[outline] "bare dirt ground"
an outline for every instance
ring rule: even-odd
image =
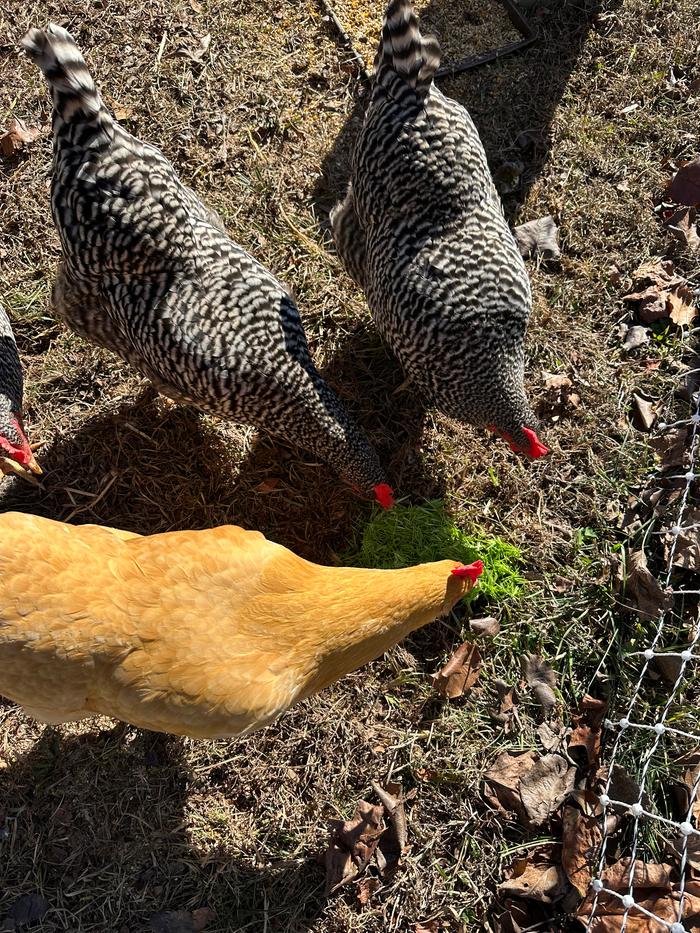
[[[558,671],[564,709],[595,688],[599,656],[616,636],[609,565],[627,495],[653,469],[653,455],[627,416],[634,388],[665,397],[678,380],[679,336],[665,331],[635,354],[623,354],[618,329],[631,272],[651,256],[674,255],[683,274],[697,282],[700,266],[658,223],[652,204],[668,177],[664,159],[689,157],[698,146],[698,17],[694,0],[561,4],[547,0],[528,9],[542,37],[529,51],[441,84],[468,107],[481,131],[493,170],[517,160],[525,169],[504,205],[514,224],[552,213],[561,229],[562,262],[530,266],[536,303],[528,344],[528,383],[545,421],[551,456],[533,465],[514,458],[502,443],[425,409],[377,338],[362,296],[343,272],[327,231],[327,213],[347,180],[349,148],[362,113],[361,85],[315,0],[175,0],[4,2],[0,8],[0,125],[17,116],[43,133],[16,157],[0,159],[0,298],[13,320],[26,371],[27,425],[47,474],[41,490],[5,480],[0,507],[150,532],[234,522],[253,528],[317,561],[335,561],[371,513],[324,466],[242,425],[226,425],[162,403],[127,365],[67,332],[50,314],[49,291],[60,253],[47,204],[50,164],[49,101],[42,78],[17,50],[26,28],[55,20],[73,31],[107,100],[130,131],[162,148],[186,181],[221,213],[231,234],[294,289],[316,360],[373,439],[399,493],[411,502],[442,496],[460,524],[494,533],[521,547],[529,586],[523,599],[488,610],[501,616],[502,634],[484,650],[486,668],[478,688],[463,700],[443,705],[431,694],[430,677],[457,644],[456,628],[436,625],[244,742],[199,743],[110,731],[110,721],[50,732],[0,702],[0,920],[18,896],[40,890],[51,906],[39,930],[140,933],[158,911],[208,907],[217,913],[206,931],[246,930],[261,933],[414,930],[417,922],[437,920],[431,931],[491,930],[490,903],[504,865],[538,837],[504,820],[480,798],[480,778],[499,751],[533,745],[538,708],[524,701],[520,728],[507,735],[493,719],[495,677],[518,680],[523,651],[539,651]],[[327,844],[329,819],[351,817],[357,798],[371,796],[370,781],[394,778],[416,792],[409,809],[410,850],[400,871],[362,906],[356,884],[327,899],[315,856]],[[553,407],[544,373],[567,375],[580,399],[578,406]],[[432,0],[434,19],[449,0]],[[561,918],[554,929],[576,928]]]

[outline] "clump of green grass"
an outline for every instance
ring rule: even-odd
[[[480,558],[485,564],[478,586],[465,599],[469,602],[478,599],[494,604],[520,596],[525,582],[518,569],[522,559],[519,549],[498,537],[487,534],[477,528],[468,533],[458,527],[445,509],[441,500],[434,500],[419,506],[396,506],[389,511],[376,510],[367,524],[361,530],[352,548],[343,555],[344,564],[381,569],[397,569],[425,562],[448,559],[469,563]]]

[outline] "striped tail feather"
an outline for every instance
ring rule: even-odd
[[[32,60],[42,71],[52,91],[55,117],[68,124],[97,122],[102,130],[107,130],[113,121],[105,107],[81,52],[71,34],[62,27],[52,24],[45,30],[34,28],[29,31],[22,41],[22,46]]]
[[[416,91],[417,96],[422,100],[427,96],[440,63],[440,45],[434,36],[423,36],[411,0],[391,0],[385,12],[381,38],[374,64],[375,73],[378,77],[384,69],[388,69],[394,72]]]

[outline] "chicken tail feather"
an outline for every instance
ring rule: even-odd
[[[22,41],[22,46],[30,58],[43,72],[52,90],[54,109],[54,132],[58,130],[57,121],[68,124],[83,123],[93,123],[101,130],[108,130],[113,121],[105,107],[81,52],[71,34],[62,27],[52,24],[45,30],[34,28],[29,31]]]
[[[440,63],[440,45],[434,36],[425,36],[421,33],[411,0],[391,0],[386,10],[379,47],[374,62],[375,72],[378,77],[385,68],[393,71],[415,90],[420,100],[427,96]]]

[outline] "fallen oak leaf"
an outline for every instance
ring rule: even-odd
[[[484,776],[483,796],[495,809],[503,813],[515,813],[524,823],[527,817],[520,795],[519,790],[522,777],[534,766],[537,756],[533,750],[518,753],[506,751],[499,755]]]
[[[435,919],[419,922],[417,922],[414,928],[414,933],[439,933],[440,929],[439,920]]]
[[[552,815],[557,811],[568,795],[573,790],[576,774],[576,768],[568,763],[561,755],[550,753],[537,760],[521,779],[519,788],[520,796],[525,812],[531,825],[536,827],[543,826]]]
[[[513,232],[522,257],[527,258],[534,253],[541,253],[545,258],[558,259],[561,254],[558,239],[558,229],[552,217],[548,215],[543,217],[515,227]]]
[[[668,199],[682,205],[697,207],[700,203],[700,155],[692,160],[682,163],[667,187],[664,196]]]
[[[36,140],[40,135],[40,130],[35,127],[27,127],[25,123],[19,118],[15,116],[9,123],[5,132],[0,138],[0,151],[5,156],[10,158]]]
[[[475,643],[467,641],[460,645],[449,660],[437,673],[432,675],[433,685],[435,689],[443,698],[454,699],[462,696],[475,684],[479,676],[482,665],[481,655]]]
[[[674,211],[669,211],[663,222],[671,234],[683,245],[695,252],[700,246],[700,235],[698,234],[697,211],[695,207],[681,207]]]
[[[680,286],[668,294],[669,315],[670,319],[679,327],[688,326],[692,323],[695,318],[697,313],[697,309],[694,303],[694,296],[692,290],[686,286]]]

